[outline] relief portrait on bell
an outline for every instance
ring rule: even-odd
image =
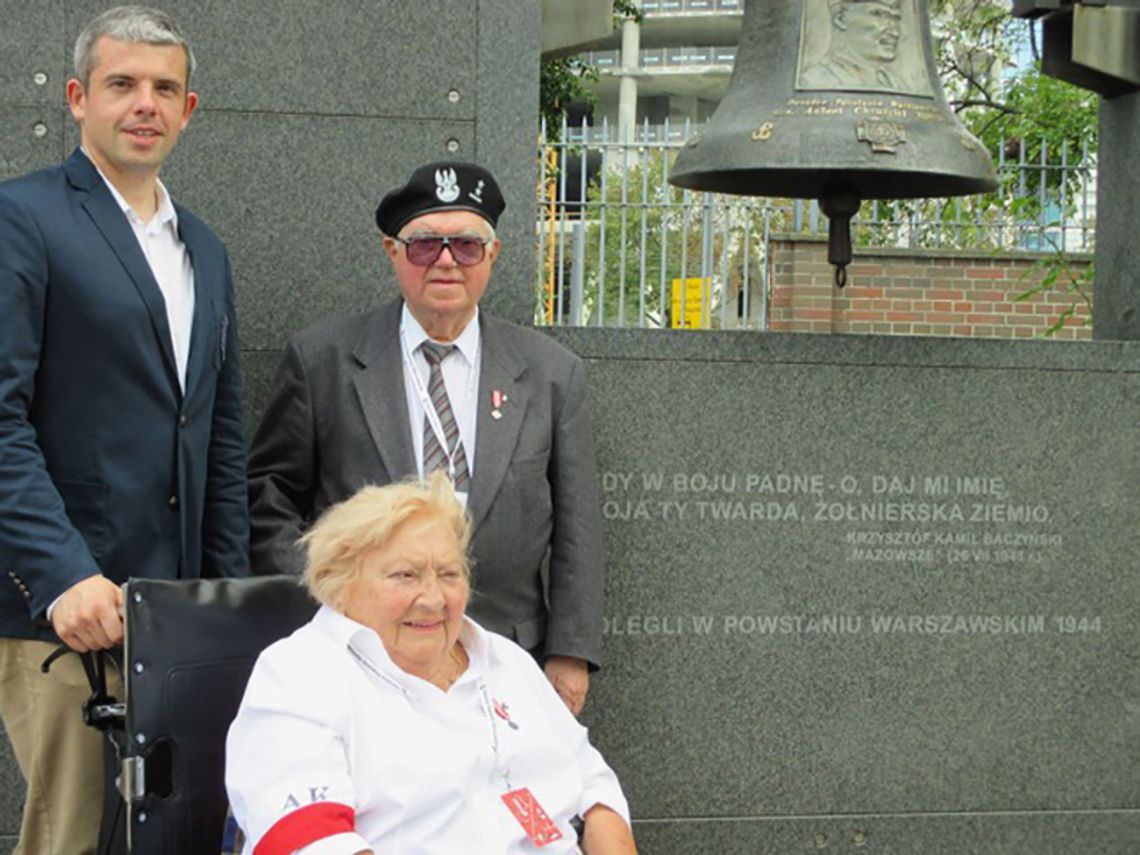
[[[804,0],[796,84],[796,89],[809,90],[870,91],[934,97],[926,67],[926,50],[915,5],[918,0]]]

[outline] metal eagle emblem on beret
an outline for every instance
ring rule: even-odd
[[[455,201],[460,195],[460,191],[456,173],[454,169],[444,169],[435,171],[436,191],[436,195],[439,200],[445,203],[450,203]]]

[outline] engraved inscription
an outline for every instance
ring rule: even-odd
[[[775,117],[839,117],[843,116],[909,122],[929,122],[946,123],[947,117],[931,105],[921,102],[912,102],[895,98],[847,96],[822,96],[794,97],[787,98],[785,105],[772,111]]]
[[[1014,493],[1003,475],[982,473],[963,474],[935,473],[832,474],[821,472],[657,472],[602,472],[603,516],[607,521],[770,526],[814,526],[840,530],[833,543],[843,551],[844,561],[863,564],[908,563],[918,566],[941,564],[971,564],[993,566],[1042,563],[1048,555],[1064,546],[1065,535],[1056,529],[1051,505]]]
[[[1023,580],[1063,559],[1070,540],[1054,505],[1019,489],[1017,475],[991,471],[934,472],[914,471],[859,472],[818,470],[744,470],[740,471],[605,471],[600,475],[606,524],[619,527],[666,526],[674,532],[700,526],[732,540],[759,529],[788,543],[811,543],[819,561],[837,573],[875,574],[888,568],[904,568],[918,577],[940,578],[942,573],[1009,574]],[[604,616],[604,634],[631,641],[730,636],[759,643],[767,639],[808,639],[824,636],[850,637],[853,644],[876,637],[894,637],[918,643],[985,637],[1019,640],[1054,636],[1095,643],[1112,629],[1101,614],[1081,611],[1075,604],[1055,605],[1055,611],[1008,611],[977,602],[973,611],[948,609],[936,599],[895,611],[883,605],[840,612],[815,612],[785,600],[775,607],[763,596],[754,607],[742,602],[738,609],[695,609],[666,613],[609,612]],[[746,572],[766,576],[762,559]]]
[[[967,638],[983,636],[1030,637],[1046,635],[1097,637],[1106,629],[1100,615],[1044,614],[942,613],[912,614],[869,612],[821,614],[794,613],[716,614],[609,614],[603,617],[603,635],[655,638],[723,635],[753,637],[882,636],[904,636],[937,638],[958,637]]]

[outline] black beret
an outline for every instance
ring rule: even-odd
[[[463,210],[474,212],[495,226],[506,204],[497,183],[489,171],[478,165],[462,162],[436,162],[419,167],[413,173],[406,185],[389,193],[384,197],[376,211],[376,222],[382,233],[394,237],[406,223],[419,216],[436,211]]]

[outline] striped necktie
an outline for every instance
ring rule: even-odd
[[[466,457],[459,434],[459,430],[446,389],[441,368],[442,361],[455,350],[455,345],[446,345],[425,341],[419,346],[429,366],[428,392],[431,403],[439,418],[448,450],[452,453],[454,461],[454,485],[457,491],[466,491],[469,477]],[[448,452],[442,447],[429,419],[425,413],[423,435],[423,471],[425,476],[438,469],[448,467]]]

